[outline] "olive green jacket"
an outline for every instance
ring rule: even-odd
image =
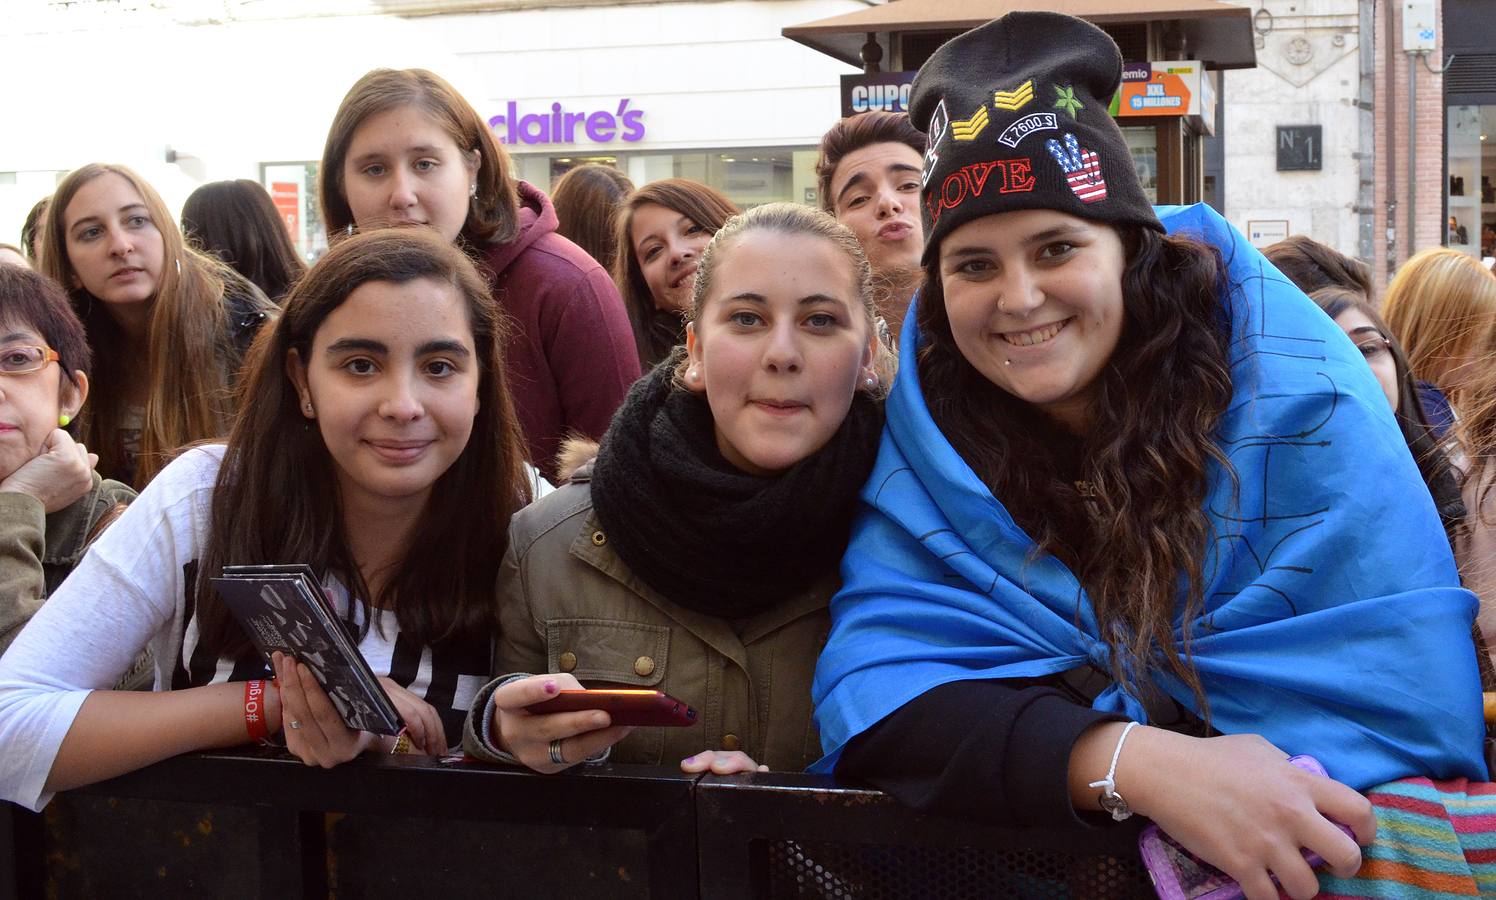
[[[118,504],[130,502],[137,495],[133,488],[115,481],[105,480],[94,472],[91,492],[65,508],[47,516],[40,501],[26,493],[0,492],[0,652],[4,651],[23,627],[78,563],[86,550],[92,533],[100,518]]]
[[[610,762],[675,765],[684,758],[709,749],[740,750],[774,770],[801,770],[821,756],[810,693],[813,670],[829,629],[828,602],[840,583],[834,570],[811,589],[744,620],[728,620],[682,607],[640,582],[615,553],[594,512],[590,494],[590,467],[585,467],[555,493],[514,515],[498,584],[501,625],[494,670],[499,677],[479,691],[465,729],[464,748],[471,755],[489,761],[508,762],[480,737],[485,709],[494,687],[510,673],[571,673],[586,687],[644,688],[660,690],[693,706],[698,712],[697,724],[689,727],[639,727],[613,748]]]

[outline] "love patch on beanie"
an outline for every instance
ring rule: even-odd
[[[1021,209],[1052,209],[1096,221],[1163,229],[1140,185],[1126,141],[1107,108],[1121,81],[1122,59],[1116,44],[1103,31],[1082,20],[1053,12],[1013,12],[948,41],[922,67],[911,92],[911,122],[927,131],[928,144],[922,176],[922,214],[926,238],[925,262],[933,258],[945,233],[975,218]]]

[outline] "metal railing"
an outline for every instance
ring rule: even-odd
[[[96,786],[59,795],[41,816],[0,803],[0,897],[457,897],[846,898],[1153,897],[1135,851],[1136,826],[1061,832],[988,828],[916,814],[879,792],[806,775],[687,776],[672,768],[601,765],[554,776],[420,757],[368,757],[326,772],[273,751],[185,755]]]

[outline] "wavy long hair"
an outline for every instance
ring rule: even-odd
[[[469,102],[441,77],[425,69],[378,69],[368,72],[353,85],[338,108],[326,140],[318,176],[318,194],[328,238],[337,239],[354,223],[345,188],[343,168],[355,131],[372,116],[404,106],[415,106],[433,119],[463,152],[477,152],[480,165],[475,175],[476,194],[468,200],[468,214],[460,235],[473,248],[512,241],[519,233],[519,197],[511,161],[490,128]],[[364,223],[367,228],[378,223]]]
[[[251,350],[240,389],[241,414],[234,425],[212,498],[211,523],[195,592],[202,643],[222,657],[239,657],[252,649],[248,639],[207,581],[228,564],[308,563],[320,576],[338,576],[364,613],[370,605],[393,610],[401,630],[427,644],[475,634],[496,626],[493,587],[506,545],[506,521],[531,498],[523,467],[523,444],[506,382],[502,353],[506,323],[483,279],[462,251],[426,229],[381,229],[338,242],[292,289],[279,322],[262,330]],[[357,287],[370,282],[404,283],[427,278],[452,286],[466,307],[480,372],[477,414],[467,446],[433,486],[424,522],[378,597],[373,597],[349,550],[343,513],[333,461],[317,429],[303,417],[296,388],[285,371],[291,350],[308,360],[319,326]],[[372,617],[354,615],[363,635]]]
[[[42,272],[68,288],[71,301],[86,329],[96,368],[91,401],[80,416],[78,436],[99,458],[99,472],[116,478],[129,467],[119,433],[128,410],[124,389],[144,364],[147,393],[133,483],[138,489],[151,480],[178,448],[200,440],[222,437],[227,430],[232,408],[231,385],[238,360],[228,333],[223,297],[227,280],[238,276],[216,259],[196,251],[187,244],[158,193],[130,169],[117,165],[96,163],[83,166],[66,176],[55,192],[43,233]],[[125,337],[104,303],[91,295],[78,281],[66,246],[66,210],[83,185],[109,174],[124,178],[138,192],[164,244],[162,268],[145,336],[145,358],[127,357]]]
[[[1206,721],[1209,703],[1190,660],[1190,625],[1202,610],[1205,556],[1215,534],[1205,510],[1209,463],[1215,461],[1234,482],[1234,470],[1213,439],[1233,393],[1229,362],[1230,324],[1223,264],[1217,250],[1199,242],[1124,225],[1118,228],[1128,260],[1122,274],[1123,326],[1118,345],[1098,379],[1091,432],[1077,441],[1034,407],[995,386],[963,357],[952,336],[937,257],[926,268],[927,281],[917,313],[926,344],[917,356],[920,381],[931,416],[952,445],[1037,544],[1036,554],[1052,554],[1071,567],[1089,596],[1103,640],[1109,645],[1112,678],[1139,698],[1152,689],[1149,671],[1162,666],[1192,690]],[[1183,653],[1174,641],[1174,621],[1183,615]],[[1079,475],[1064,471],[1066,456],[1076,461]],[[1181,575],[1186,586],[1182,609],[1180,603]]]
[[[1419,252],[1402,265],[1388,287],[1382,306],[1383,317],[1403,346],[1415,377],[1438,387],[1458,409],[1475,396],[1466,383],[1488,367],[1496,353],[1496,277],[1478,261],[1461,252],[1442,247]]]
[[[685,179],[671,178],[649,183],[635,190],[622,204],[615,218],[615,240],[617,250],[613,267],[613,277],[623,299],[632,325],[640,358],[646,372],[669,355],[671,350],[683,340],[684,318],[675,311],[658,309],[634,250],[631,231],[634,215],[639,208],[648,204],[657,204],[685,216],[713,234],[740,211],[729,199],[711,187]]]

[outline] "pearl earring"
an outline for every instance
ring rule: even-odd
[[[700,374],[698,369],[694,367],[691,367],[686,374],[687,380],[693,383],[699,382],[700,378]]]

